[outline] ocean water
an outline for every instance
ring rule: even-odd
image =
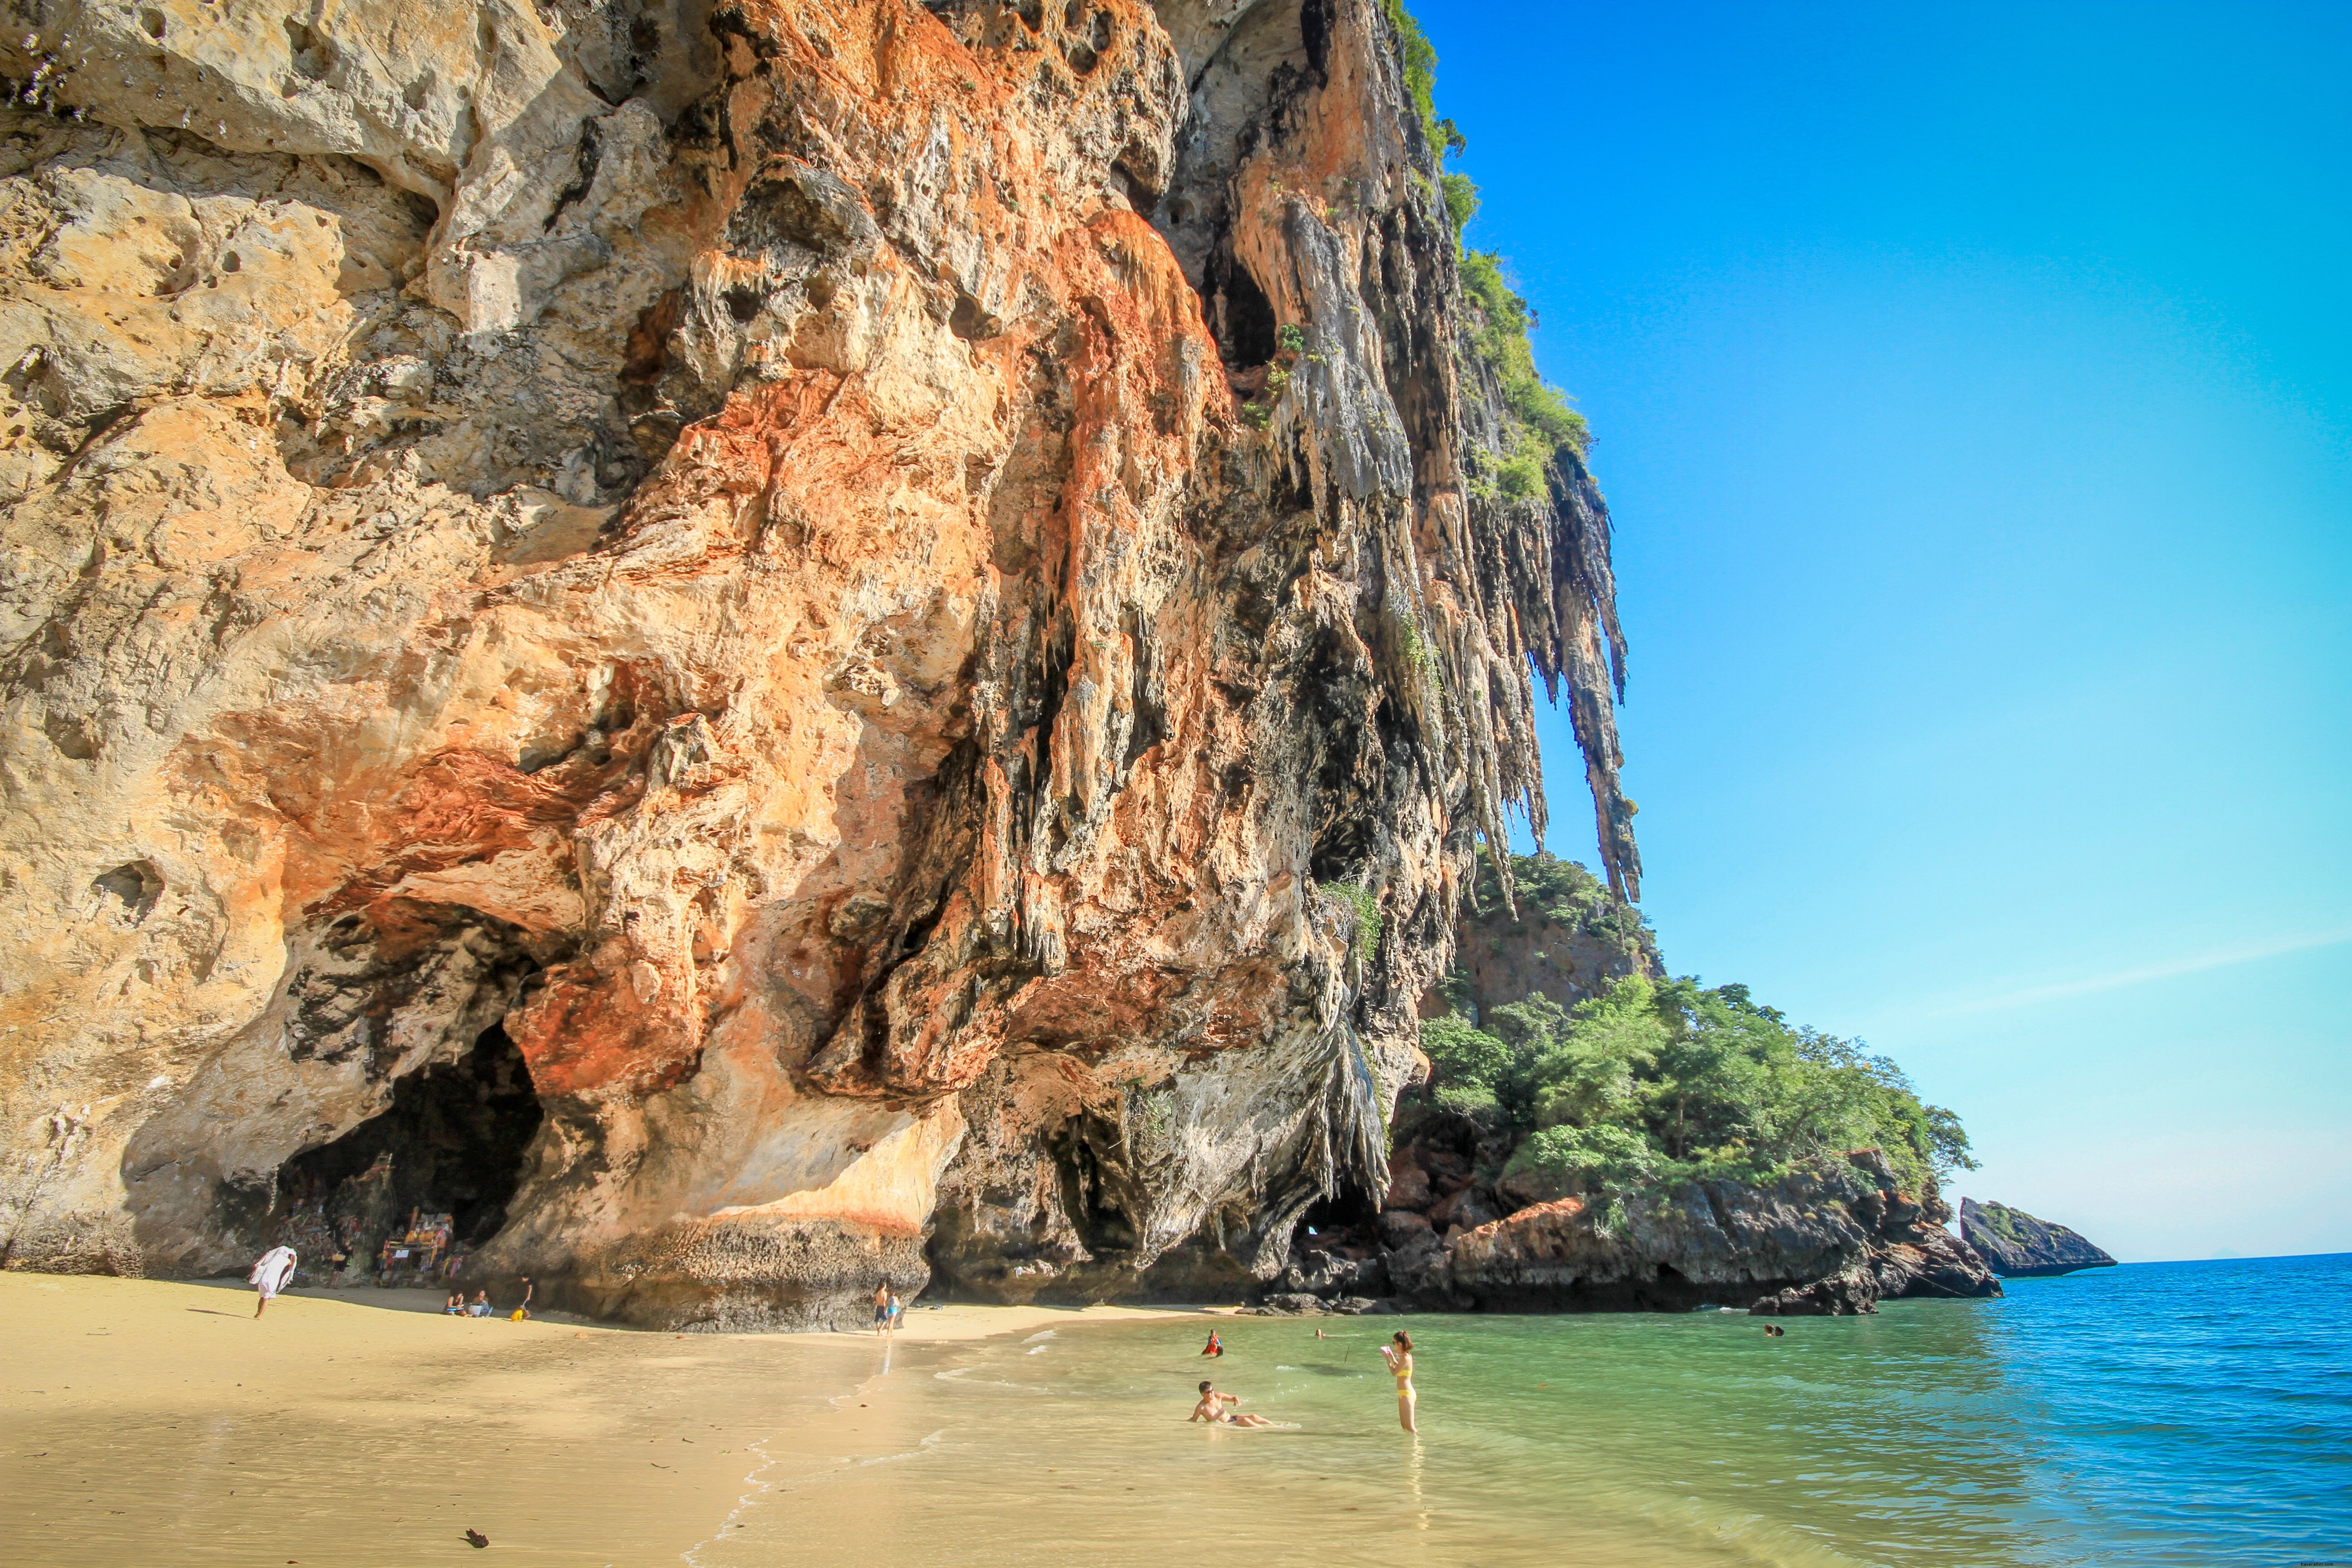
[[[2130,1267],[2013,1284],[1999,1302],[1890,1302],[1874,1318],[1788,1320],[1778,1341],[1743,1312],[1534,1318],[1409,1316],[1316,1321],[1247,1319],[1220,1323],[1229,1353],[1203,1362],[1200,1320],[1081,1328],[978,1344],[875,1347],[872,1371],[841,1413],[855,1433],[817,1426],[763,1448],[734,1513],[691,1556],[703,1568],[863,1561],[920,1564],[1131,1563],[1202,1554],[1258,1564],[2096,1564],[2105,1568],[2352,1564],[2352,1255]],[[1416,1338],[1422,1436],[1402,1435],[1376,1347],[1399,1325]],[[1182,1421],[1202,1374],[1283,1426],[1271,1431],[1211,1430]]]

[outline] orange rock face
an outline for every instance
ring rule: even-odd
[[[1441,969],[1472,844],[1516,803],[1542,821],[1530,669],[1570,683],[1614,876],[1634,876],[1614,774],[1606,513],[1573,461],[1538,500],[1507,501],[1477,479],[1500,395],[1462,351],[1453,242],[1384,23],[1371,0],[1260,5],[770,0],[607,38],[592,20],[494,7],[500,42],[405,89],[367,51],[203,125],[208,83],[280,67],[223,48],[203,16],[133,41],[79,10],[26,47],[96,120],[17,113],[1,276],[18,363],[7,577],[5,916],[26,937],[3,977],[9,1265],[203,1272],[232,1265],[298,1212],[342,1224],[361,1157],[385,1155],[407,1205],[454,1210],[478,1273],[530,1272],[548,1299],[660,1324],[752,1327],[830,1321],[882,1277],[1003,1297],[1179,1291],[1271,1275],[1314,1201],[1383,1184],[1385,1111],[1412,1058],[1415,1001]],[[483,116],[461,157],[434,139],[433,96],[475,73]],[[525,1138],[489,1113],[522,1073],[539,1108]],[[101,90],[118,56],[153,76],[155,98]],[[378,94],[425,94],[408,132]]]

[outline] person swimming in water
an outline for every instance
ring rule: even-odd
[[[1393,1334],[1393,1345],[1380,1347],[1391,1373],[1395,1377],[1399,1415],[1402,1430],[1417,1435],[1415,1417],[1417,1396],[1412,1380],[1413,1368],[1412,1345],[1409,1333],[1400,1330]]]
[[[1239,1403],[1238,1396],[1214,1392],[1210,1380],[1203,1380],[1199,1384],[1200,1400],[1187,1421],[1246,1427],[1267,1427],[1275,1424],[1261,1415],[1238,1414],[1231,1408]]]
[[[1204,1356],[1220,1357],[1224,1353],[1221,1340],[1217,1332],[1213,1329],[1209,1334],[1207,1342],[1200,1353]]]

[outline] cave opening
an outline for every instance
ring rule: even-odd
[[[544,1116],[522,1052],[496,1023],[454,1061],[434,1064],[394,1081],[392,1106],[341,1136],[286,1161],[278,1177],[278,1238],[308,1256],[341,1256],[364,1273],[387,1238],[397,1241],[415,1215],[448,1215],[452,1247],[464,1251],[486,1243],[501,1228],[522,1174],[525,1154]]]
[[[1241,370],[1271,363],[1278,348],[1278,325],[1273,303],[1246,266],[1232,256],[1228,238],[1224,254],[1215,258],[1216,286],[1208,302],[1211,327],[1229,370]]]
[[[1322,1196],[1306,1209],[1295,1226],[1293,1246],[1295,1253],[1318,1245],[1328,1246],[1339,1241],[1374,1237],[1381,1205],[1378,1196],[1354,1182],[1344,1183],[1339,1191]]]

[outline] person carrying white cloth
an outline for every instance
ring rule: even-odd
[[[269,1301],[288,1286],[298,1266],[295,1249],[280,1245],[267,1252],[257,1261],[248,1276],[248,1281],[260,1293],[256,1317],[259,1319]]]

